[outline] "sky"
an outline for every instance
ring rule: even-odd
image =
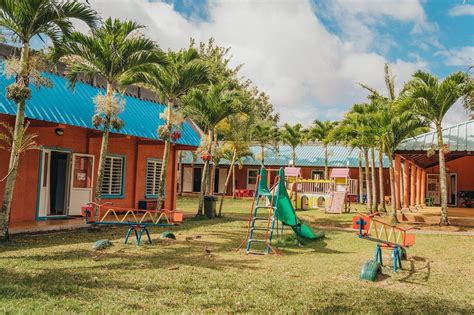
[[[315,119],[332,120],[340,119],[352,104],[366,101],[367,92],[357,84],[364,83],[385,93],[383,74],[383,63],[390,63],[395,76],[397,90],[418,69],[429,71],[441,78],[455,71],[467,71],[469,65],[474,65],[474,4],[466,0],[258,0],[251,1],[225,0],[89,0],[90,5],[105,18],[109,16],[135,20],[146,26],[144,33],[156,41],[162,49],[177,49],[188,46],[190,36],[199,41],[206,41],[212,36],[220,46],[231,47],[233,65],[243,64],[241,74],[252,80],[259,88],[269,94],[271,101],[283,122],[309,124]],[[468,115],[459,103],[447,115],[445,121],[450,124],[468,120]]]

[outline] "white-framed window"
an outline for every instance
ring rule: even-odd
[[[324,171],[322,170],[312,170],[311,173],[311,178],[314,179],[324,179]]]
[[[252,189],[254,188],[257,181],[257,178],[259,170],[257,169],[248,169],[247,174],[247,187],[248,189]]]
[[[162,160],[156,159],[147,159],[146,170],[146,196],[156,196],[158,193],[158,188],[160,177],[162,166]]]
[[[125,160],[125,156],[107,156],[105,160],[104,174],[102,184],[102,197],[117,198],[123,197],[124,181]]]

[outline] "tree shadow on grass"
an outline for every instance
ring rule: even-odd
[[[123,238],[129,226],[111,226],[97,225],[96,228],[92,225],[86,228],[63,231],[53,231],[41,233],[29,234],[24,234],[12,235],[9,242],[0,243],[0,254],[11,251],[20,250],[25,250],[33,248],[46,248],[55,246],[79,244],[84,243],[92,243],[100,239],[114,239]],[[177,226],[159,227],[149,227],[150,233],[161,233],[165,231],[171,231],[174,233],[186,232],[195,228],[204,227],[208,228],[217,225],[229,223],[240,220],[229,218],[219,218],[211,220],[197,220],[191,219],[185,220],[183,224]]]
[[[429,280],[431,275],[431,261],[423,257],[414,256],[406,260],[402,261],[403,269],[408,271],[408,274],[406,276],[399,280],[400,282],[413,284],[422,285],[426,284]],[[410,266],[407,269],[407,263]]]

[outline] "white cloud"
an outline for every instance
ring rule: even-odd
[[[445,57],[444,63],[449,66],[469,66],[474,65],[474,46],[467,46],[459,49],[443,50],[434,54],[437,55]]]
[[[443,121],[448,124],[456,124],[470,119],[470,111],[468,111],[464,108],[462,103],[459,99],[447,112]]]
[[[366,92],[356,84],[362,82],[379,89],[384,90],[383,73],[383,65],[387,60],[381,55],[373,52],[356,41],[342,39],[330,32],[318,19],[311,4],[305,1],[258,2],[212,1],[207,9],[208,17],[205,21],[197,19],[188,20],[174,10],[172,5],[160,2],[150,2],[143,0],[121,0],[117,1],[97,0],[90,0],[91,5],[104,16],[109,16],[133,19],[148,26],[146,33],[159,43],[160,47],[175,49],[188,46],[190,36],[199,41],[206,41],[210,37],[214,37],[218,45],[231,46],[234,64],[243,63],[242,74],[249,78],[264,91],[269,94],[276,110],[280,112],[282,122],[296,122],[309,123],[317,118],[336,119],[341,118],[345,110],[355,103],[365,101]],[[353,0],[350,7],[355,12],[370,12],[362,15],[370,22],[379,11],[388,16],[404,21],[411,21],[415,23],[425,20],[424,13],[417,1],[402,1],[402,6],[396,6],[394,0],[384,6],[373,0],[368,7],[367,2]],[[416,70],[427,66],[423,60],[415,58],[408,60],[396,60],[393,65],[393,71],[396,75],[398,88]],[[370,37],[372,33],[370,28],[361,27],[360,32]]]
[[[463,4],[461,5],[457,5],[449,10],[449,15],[454,16],[473,15],[474,15],[474,5],[467,4]]]
[[[383,46],[381,50],[389,49],[394,44],[392,38],[387,38],[387,34],[378,34],[374,26],[385,24],[388,18],[400,22],[413,24],[412,33],[417,34],[425,32],[434,32],[437,28],[435,24],[429,23],[421,3],[417,0],[386,0],[382,1],[366,0],[332,0],[316,5],[316,14],[332,19],[339,27],[344,37],[353,42],[359,47],[363,49],[378,47]]]

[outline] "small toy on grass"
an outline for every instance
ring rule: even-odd
[[[102,239],[104,240],[99,240],[94,243],[92,248],[95,250],[102,250],[111,247],[113,245],[111,241],[107,239]]]
[[[160,238],[165,239],[165,238],[168,239],[176,240],[176,236],[171,232],[167,231],[162,233],[161,232]]]

